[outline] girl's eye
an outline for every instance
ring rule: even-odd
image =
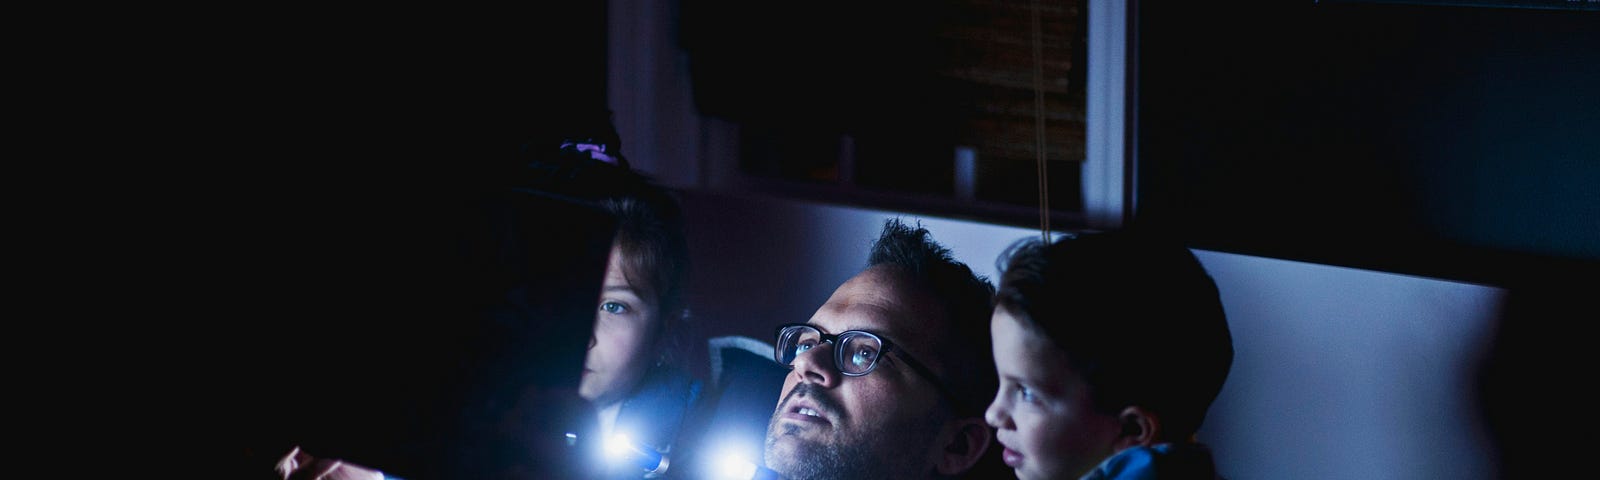
[[[612,301],[602,302],[601,309],[606,312],[619,315],[628,312],[628,307],[621,303]]]

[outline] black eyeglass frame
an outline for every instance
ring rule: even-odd
[[[960,412],[966,405],[949,390],[934,372],[883,336],[865,330],[849,330],[835,334],[830,334],[818,327],[803,323],[792,323],[778,326],[775,330],[774,361],[793,370],[792,360],[786,364],[783,359],[783,338],[786,330],[797,327],[815,330],[822,342],[836,347],[844,343],[839,339],[858,335],[867,337],[877,341],[881,347],[880,353],[866,369],[859,373],[848,372],[841,367],[845,362],[843,349],[833,348],[833,369],[844,376],[857,377],[867,375],[876,369],[883,355],[893,353],[918,374],[930,382],[939,393],[949,401]],[[796,358],[803,352],[796,352]]]

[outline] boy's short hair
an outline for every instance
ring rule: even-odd
[[[1036,239],[1015,244],[1001,259],[1002,278],[996,306],[1007,310],[1029,329],[1043,335],[1066,354],[1069,368],[1086,380],[1096,409],[1115,415],[1124,407],[1139,406],[1150,410],[1161,418],[1164,439],[1182,441],[1198,430],[1211,403],[1215,400],[1230,370],[1233,354],[1231,336],[1215,283],[1189,249],[1177,243],[1132,230],[1069,236],[1046,246]]]

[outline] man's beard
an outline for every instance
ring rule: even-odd
[[[938,415],[926,415],[902,417],[881,425],[858,432],[841,431],[836,424],[830,437],[820,440],[803,438],[799,435],[805,427],[793,424],[780,424],[779,420],[789,399],[802,393],[824,410],[834,412],[847,419],[838,403],[812,384],[802,383],[797,385],[784,400],[769,423],[765,463],[788,479],[799,480],[818,479],[885,478],[915,475],[932,466],[925,463],[928,444],[935,438],[942,423]],[[786,437],[794,449],[786,454],[775,455],[775,446]]]

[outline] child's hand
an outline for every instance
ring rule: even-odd
[[[382,473],[376,470],[334,459],[318,459],[301,451],[299,447],[296,447],[277,463],[275,470],[286,480],[381,480],[385,478]]]

